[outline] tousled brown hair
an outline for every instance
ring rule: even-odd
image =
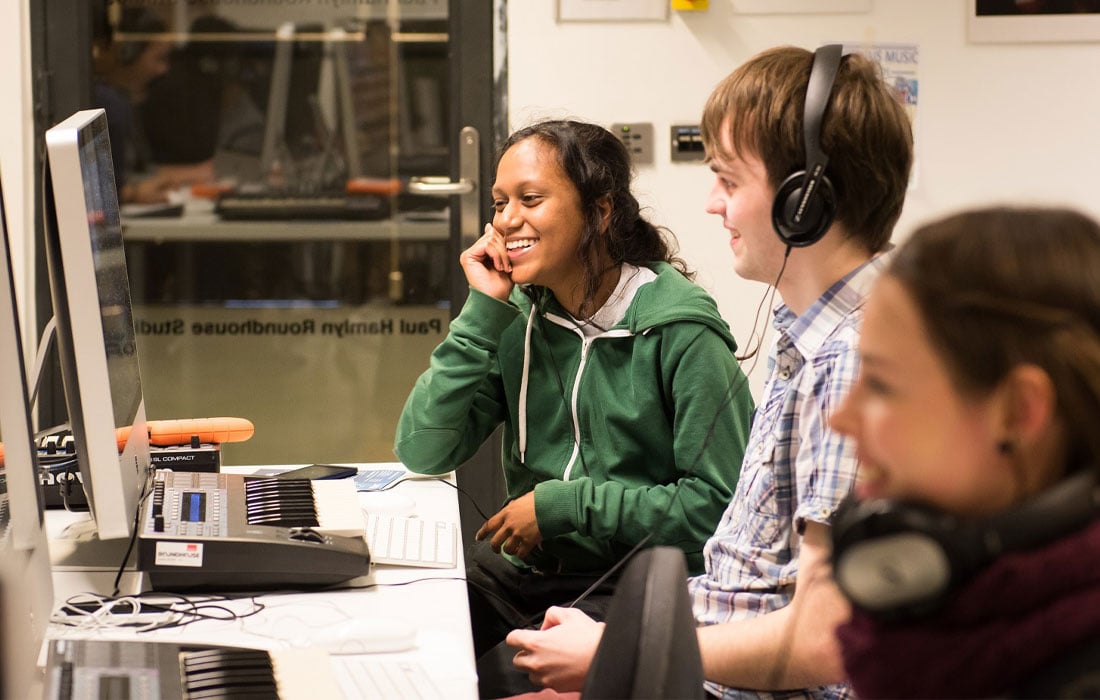
[[[902,210],[913,156],[911,123],[900,103],[884,82],[878,64],[857,53],[842,58],[823,121],[819,143],[830,159],[825,173],[834,187],[837,203],[836,221],[872,253],[884,249]],[[706,103],[701,122],[701,135],[707,156],[754,155],[764,163],[771,188],[776,189],[789,175],[807,166],[803,130],[805,96],[815,54],[804,49],[788,46],[770,49],[754,56],[718,84]],[[722,134],[727,133],[734,153],[724,153]]]

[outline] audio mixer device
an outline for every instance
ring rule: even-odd
[[[146,572],[154,591],[220,590],[249,590],[324,586],[340,583],[369,573],[370,558],[365,537],[365,524],[352,480],[285,479],[234,474],[156,471],[152,491],[144,507],[138,541],[138,568]]]
[[[253,435],[254,427],[250,420],[234,417],[211,417],[206,418],[146,421],[149,438],[151,465],[156,468],[192,471],[218,472],[221,464],[221,443],[246,441]],[[68,431],[39,438],[38,445],[39,478],[44,490],[44,500],[46,508],[63,507],[74,510],[87,510],[87,502],[76,461],[76,442]],[[116,429],[116,437],[121,450],[129,438],[130,427]]]

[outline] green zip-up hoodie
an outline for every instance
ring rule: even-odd
[[[691,572],[703,571],[702,548],[732,497],[749,432],[753,407],[747,380],[734,358],[735,342],[713,299],[668,263],[648,264],[658,277],[639,287],[621,323],[587,340],[547,289],[533,287],[535,302],[517,287],[506,304],[473,289],[407,400],[396,431],[395,454],[412,471],[434,474],[449,472],[471,457],[497,426],[503,423],[503,463],[509,499],[534,491],[536,518],[543,542],[525,562],[544,571],[592,573],[607,570],[650,532],[650,545],[667,544],[684,549]]]

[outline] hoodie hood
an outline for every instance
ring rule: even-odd
[[[623,319],[607,331],[627,331],[631,334],[645,333],[658,326],[676,322],[691,322],[700,323],[715,331],[724,339],[732,351],[736,351],[737,345],[726,322],[720,315],[715,301],[705,290],[684,276],[669,263],[657,262],[643,265],[658,274],[655,279],[639,287]],[[512,293],[510,301],[518,307],[530,323],[533,296],[539,313],[569,318],[568,314],[548,289],[541,287],[528,287],[525,292],[517,286]]]
[[[659,262],[644,266],[656,274],[655,278],[637,287],[622,320],[592,338],[627,337],[648,332],[656,327],[677,322],[692,322],[704,325],[717,333],[735,353],[737,346],[728,325],[718,312],[716,302],[700,287],[689,280],[670,264]],[[527,401],[531,359],[531,342],[536,316],[543,315],[547,320],[573,330],[582,336],[582,343],[586,345],[593,338],[584,339],[582,332],[549,290],[543,287],[530,287],[521,290],[517,285],[511,295],[511,301],[517,305],[526,318],[523,351],[523,360],[518,407],[517,440],[521,463],[526,460],[528,425]],[[575,379],[579,382],[582,372],[578,371]],[[580,437],[578,432],[575,442],[579,447]],[[569,476],[568,468],[565,477]]]

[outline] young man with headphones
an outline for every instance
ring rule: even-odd
[[[705,107],[701,127],[708,163],[717,178],[706,203],[707,212],[723,217],[738,276],[773,285],[783,301],[774,308],[775,341],[769,356],[768,376],[754,418],[737,492],[704,550],[706,573],[688,580],[709,696],[727,698],[765,696],[842,698],[849,694],[833,630],[848,610],[828,575],[830,521],[854,483],[857,461],[852,441],[829,428],[828,419],[856,378],[859,323],[868,289],[883,265],[882,256],[902,208],[912,159],[912,135],[908,117],[883,81],[877,64],[859,55],[842,56],[842,48],[832,44],[813,53],[794,47],[773,48],[750,59],[715,87]],[[580,690],[603,628],[576,611],[554,608],[541,631],[514,631],[507,640],[519,650],[514,663],[536,682],[560,691]]]

